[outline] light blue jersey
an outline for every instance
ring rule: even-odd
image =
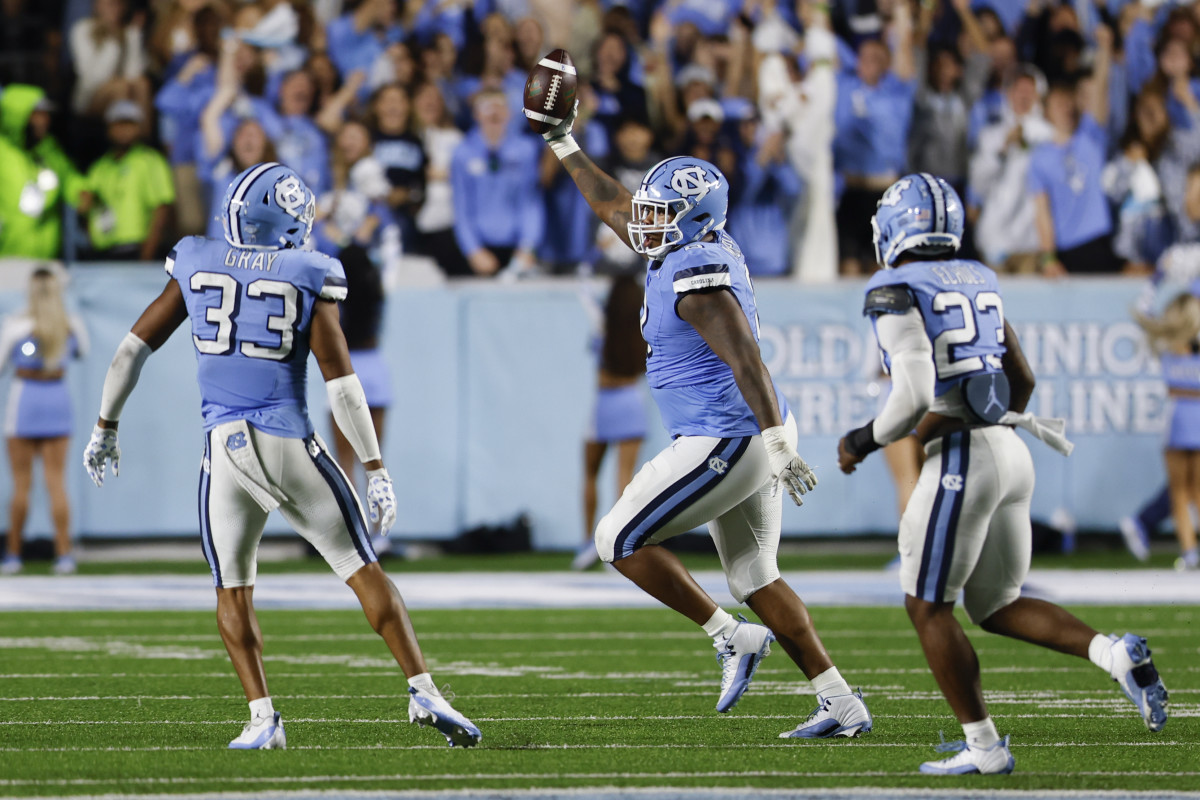
[[[222,240],[188,237],[181,240],[166,259],[165,269],[179,285],[186,303],[197,360],[205,431],[230,420],[244,419],[263,432],[287,438],[307,438],[313,431],[306,407],[306,373],[311,325],[316,299],[339,300],[346,298],[346,278],[340,261],[319,253],[287,249],[255,249],[233,246]]]
[[[933,346],[936,371],[935,394],[940,397],[953,386],[974,375],[1002,372],[1001,358],[1005,352],[1003,305],[995,272],[980,263],[967,260],[941,260],[934,262],[911,262],[902,266],[877,272],[868,283],[865,313],[870,314],[873,326],[880,313],[904,310],[908,305],[891,303],[887,295],[887,289],[906,288],[917,305],[924,320],[925,329]]]
[[[719,231],[715,242],[694,242],[667,254],[661,261],[651,261],[646,278],[646,290],[641,322],[642,334],[648,345],[647,378],[667,431],[673,436],[750,436],[760,433],[759,425],[738,389],[731,368],[717,356],[692,325],[677,316],[677,302],[687,293],[729,287],[747,318],[756,341],[759,337],[759,324],[753,288],[744,257],[732,237]],[[782,418],[789,412],[784,397],[775,389]]]

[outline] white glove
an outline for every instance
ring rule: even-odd
[[[553,128],[541,135],[558,158],[561,160],[581,149],[572,135],[573,125],[577,117],[579,102],[577,99],[572,108],[561,122]]]
[[[771,472],[776,478],[775,492],[781,482],[797,506],[804,504],[800,497],[817,486],[817,478],[811,469],[798,454],[794,447],[787,442],[781,425],[762,430],[762,439],[766,449]]]
[[[104,480],[106,463],[110,461],[113,475],[118,477],[120,454],[117,429],[95,426],[84,452],[83,462],[90,478],[97,487],[102,487]]]
[[[367,492],[367,500],[371,523],[378,523],[378,531],[380,535],[386,535],[395,522],[397,505],[392,481],[386,467],[367,472],[368,483]]]

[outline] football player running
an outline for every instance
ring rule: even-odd
[[[961,590],[967,616],[988,631],[1091,660],[1122,687],[1151,731],[1161,731],[1167,720],[1167,691],[1158,676],[1145,639],[1127,632],[1123,637],[1102,635],[1057,605],[1020,594],[1031,556],[1030,504],[1034,483],[1032,456],[1013,428],[1018,425],[1067,456],[1073,446],[1063,437],[1064,421],[1036,417],[1025,412],[1035,381],[1012,327],[1007,323],[996,273],[978,262],[954,258],[964,232],[961,199],[945,180],[925,173],[905,176],[884,192],[872,221],[877,262],[884,268],[868,282],[864,313],[870,317],[894,387],[878,417],[839,441],[839,466],[848,474],[872,451],[915,432],[927,453],[918,484],[902,516],[899,530],[900,575],[908,612],[934,676],[964,731],[964,739],[937,747],[954,755],[920,765],[926,774],[1010,773],[1014,766],[1008,736],[1000,737],[983,701],[978,658],[952,610]]]
[[[315,205],[313,194],[293,170],[270,161],[248,168],[231,183],[224,201],[224,241],[193,236],[181,239],[164,262],[170,279],[117,349],[103,386],[99,418],[83,457],[85,466],[96,486],[102,485],[107,464],[119,474],[118,420],[146,359],[189,318],[197,362],[206,440],[198,496],[203,549],[216,587],[218,628],[249,703],[251,720],[228,747],[236,749],[285,748],[285,730],[268,692],[262,656],[262,637],[252,603],[258,546],[269,512],[276,508],[355,592],[372,627],[379,633],[408,678],[409,720],[434,726],[454,746],[472,746],[482,738],[478,728],[449,705],[433,684],[399,592],[379,567],[358,497],[308,418],[305,393],[308,354],[311,350],[325,380],[333,417],[367,470],[370,517],[385,533],[395,521],[396,501],[359,380],[354,373],[339,322],[338,301],[346,296],[345,270],[337,259],[300,249],[311,232]]]
[[[772,641],[778,642],[810,681],[818,696],[818,707],[809,718],[781,736],[802,738],[851,737],[871,730],[872,718],[858,693],[853,693],[827,654],[803,602],[780,576],[776,557],[780,535],[782,486],[798,506],[818,480],[796,450],[797,430],[786,403],[760,358],[756,304],[746,263],[735,241],[724,231],[728,199],[727,180],[713,164],[692,157],[671,157],[649,169],[635,195],[601,170],[581,150],[571,134],[576,109],[543,136],[594,211],[631,248],[649,260],[641,328],[648,345],[647,378],[673,443],[643,467],[595,529],[598,555],[649,594],[703,628],[713,640],[723,670],[717,712],[728,712],[741,698]],[[706,523],[717,548],[732,597],[748,604],[766,626],[735,620],[700,587],[663,541]]]

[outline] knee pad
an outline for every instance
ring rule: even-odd
[[[614,559],[614,550],[618,529],[616,523],[612,520],[611,513],[604,516],[597,525],[594,536],[595,546],[601,560],[606,563],[612,563]]]
[[[969,589],[964,592],[962,605],[965,612],[972,623],[979,625],[994,614],[1017,600],[1021,594],[1018,586],[999,593],[989,592],[972,593]]]
[[[773,582],[781,577],[777,565],[774,552],[768,553],[759,552],[756,556],[736,559],[726,570],[727,584],[733,598],[740,604],[757,591]]]

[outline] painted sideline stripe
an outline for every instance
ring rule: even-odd
[[[779,749],[805,746],[794,742],[767,743],[739,743],[718,745],[669,743],[647,744],[610,743],[606,744],[531,744],[503,748],[514,750],[618,750]],[[108,747],[0,747],[0,752],[167,752],[215,751],[213,746],[112,746]],[[1200,742],[1168,741],[1153,740],[1126,742],[1056,742],[1014,743],[1012,747],[1018,749],[1051,747],[1166,747],[1170,746],[1199,747]],[[348,745],[344,746],[314,745],[293,746],[287,749],[337,752],[346,751],[373,751],[446,750],[446,745]],[[934,745],[925,743],[876,742],[855,739],[840,743],[839,746],[861,748],[915,748],[928,749]]]
[[[589,788],[537,787],[522,789],[504,788],[502,794],[490,789],[392,790],[344,789],[333,792],[318,790],[265,790],[253,792],[215,792],[176,794],[134,794],[70,795],[78,800],[311,800],[357,798],[373,800],[444,800],[450,797],[466,800],[495,800],[499,797],[512,798],[553,798],[568,797],[574,800],[621,800],[633,796],[655,800],[745,800],[745,787],[717,788],[650,786],[628,786],[619,788],[599,787]],[[1200,797],[1200,793],[1184,791],[1063,790],[1059,789],[1027,790],[984,789],[979,790],[883,787],[776,788],[756,787],[753,795],[797,799],[828,800],[832,798],[894,797],[937,798],[944,800],[977,800],[981,797],[1029,800],[1064,800],[1068,798],[1149,798],[1168,800]]]
[[[988,704],[1013,704],[1028,705],[1032,699],[1042,704],[1065,706],[1093,704],[1116,705],[1126,709],[1128,700],[1122,695],[1113,694],[1097,695],[1090,690],[1064,690],[1034,693],[1017,691],[984,690]],[[164,695],[144,694],[138,695],[26,696],[0,697],[0,702],[19,702],[180,701],[241,699],[243,694]],[[622,698],[704,697],[714,694],[712,690],[702,691],[605,692],[571,692],[571,698]],[[408,700],[407,690],[393,693],[359,694],[273,694],[274,699],[290,700]],[[864,696],[895,701],[942,700],[939,692],[893,691],[864,684]],[[771,687],[759,681],[754,686],[756,696],[816,697],[810,686]],[[468,695],[470,700],[495,699],[563,699],[563,693],[485,693]],[[1172,689],[1170,695],[1200,694],[1200,689]],[[1080,697],[1065,697],[1072,694]]]
[[[659,780],[665,779],[728,778],[743,780],[749,778],[847,778],[846,772],[829,772],[770,770],[748,770],[743,771],[687,772],[612,772],[590,773],[449,773],[424,775],[411,773],[379,775],[325,775],[264,777],[241,775],[236,778],[239,783],[276,784],[332,783],[362,781],[404,781],[555,780],[599,780],[632,779]],[[106,779],[79,778],[75,779],[0,779],[0,786],[74,786],[120,784],[152,785],[159,784],[194,784],[217,783],[229,780],[218,777],[181,777],[139,778],[125,777]],[[1095,771],[1079,772],[1047,771],[1024,771],[1020,775],[1047,777],[1200,777],[1200,771],[1133,770]],[[913,770],[900,771],[862,771],[853,774],[858,777],[890,778],[895,777],[912,778]]]
[[[582,721],[642,721],[715,720],[711,714],[697,715],[607,715],[499,717],[474,717],[474,721],[493,723]],[[19,726],[109,725],[240,725],[245,723],[244,717],[232,720],[0,720],[0,725]],[[1047,714],[1003,714],[1001,719],[1078,719],[1082,717],[1102,719],[1130,716],[1133,712],[1122,707],[1121,713],[1099,713],[1085,714],[1082,710],[1071,713]],[[407,718],[313,718],[289,717],[285,721],[295,723],[366,724],[411,724]],[[796,720],[801,714],[737,714],[736,720]],[[888,714],[888,720],[911,719],[947,720],[948,714]],[[1200,710],[1182,712],[1172,709],[1171,718],[1200,717]]]

